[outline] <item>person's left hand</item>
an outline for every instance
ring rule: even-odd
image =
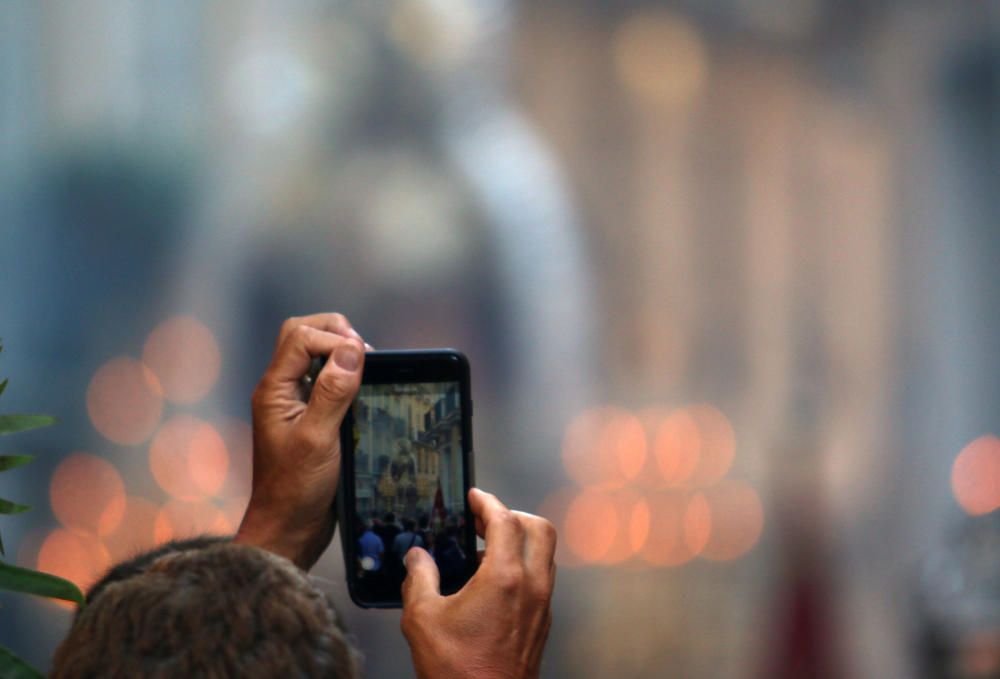
[[[344,316],[339,314],[320,314],[299,318],[290,318],[282,325],[273,358],[252,397],[253,429],[253,481],[250,501],[234,541],[257,546],[286,557],[307,571],[316,561],[331,541],[335,525],[333,503],[339,479],[341,455],[339,430],[343,419],[359,388],[366,345]],[[312,357],[328,356],[329,360],[317,377],[308,401],[303,401],[301,381],[309,369]]]

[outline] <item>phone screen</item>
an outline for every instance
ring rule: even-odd
[[[409,382],[363,383],[351,410],[352,445],[350,491],[351,521],[348,567],[357,601],[366,605],[398,605],[405,572],[403,560],[410,547],[422,547],[432,555],[439,569],[442,593],[456,592],[469,578],[476,560],[474,536],[466,496],[471,477],[467,468],[469,425],[464,409],[463,385],[460,379],[429,380],[425,378]]]

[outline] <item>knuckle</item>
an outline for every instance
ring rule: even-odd
[[[525,526],[516,514],[509,510],[505,510],[499,517],[506,528],[514,533],[519,537],[523,537],[525,530]]]
[[[516,565],[510,565],[502,568],[497,571],[494,576],[495,583],[500,590],[505,593],[510,594],[520,589],[524,580],[524,572],[523,567]]]
[[[297,317],[288,317],[282,324],[279,333],[280,336],[285,336],[291,332],[297,327],[301,325],[301,319]]]
[[[298,341],[304,341],[312,332],[312,328],[304,324],[298,324],[291,329],[291,336],[293,337]]]
[[[348,326],[349,324],[347,317],[343,314],[339,312],[334,312],[330,314],[331,321],[338,326]]]
[[[558,535],[557,529],[551,521],[542,517],[538,517],[536,521],[538,531],[543,540],[549,543],[554,543],[557,541]]]

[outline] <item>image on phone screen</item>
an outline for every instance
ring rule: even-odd
[[[403,560],[410,547],[421,547],[430,552],[439,568],[442,592],[456,591],[469,578],[469,559],[476,559],[475,552],[469,554],[464,469],[462,395],[459,381],[363,384],[352,407],[353,445],[354,558],[352,575],[366,600],[379,601],[398,598],[405,571]]]

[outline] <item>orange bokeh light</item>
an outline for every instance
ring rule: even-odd
[[[665,417],[655,431],[653,447],[655,458],[663,481],[669,486],[679,486],[691,477],[698,465],[702,447],[700,431],[696,419],[685,409],[680,409]]]
[[[615,503],[606,492],[596,489],[586,489],[575,498],[568,508],[565,521],[565,540],[570,550],[583,561],[587,563],[596,563],[606,556],[615,543],[619,528],[618,524],[619,516]]]
[[[687,411],[697,424],[700,440],[699,453],[697,467],[684,484],[690,487],[707,487],[719,481],[730,469],[735,457],[735,436],[731,423],[725,415],[713,406],[705,404],[689,407]]]
[[[229,455],[223,438],[211,424],[188,415],[181,414],[174,417],[164,424],[157,433],[150,446],[149,457],[150,468],[157,483],[169,494],[179,499],[194,500],[217,493],[225,481],[229,465]]]
[[[155,524],[160,508],[152,502],[144,498],[131,496],[126,498],[124,518],[116,529],[105,537],[103,541],[112,559],[116,562],[130,558],[156,546],[155,531]]]
[[[983,515],[1000,508],[1000,440],[995,436],[987,435],[978,438],[967,445],[956,458],[953,464],[951,474],[951,487],[956,500],[963,510],[970,515]]]
[[[620,408],[606,406],[586,410],[569,423],[565,433],[562,451],[563,462],[569,476],[582,487],[597,486],[608,488],[620,487],[637,476],[645,464],[647,453],[647,442],[644,428],[636,416]]]
[[[37,570],[62,577],[73,582],[84,591],[98,579],[111,564],[111,559],[107,550],[96,537],[78,533],[64,529],[56,529],[47,536],[39,550],[37,560]]]
[[[644,498],[640,498],[633,507],[630,515],[628,524],[629,544],[631,551],[633,555],[639,553],[643,548],[648,538],[649,534],[651,519],[649,504]]]
[[[715,561],[729,561],[741,557],[752,549],[757,543],[762,533],[764,525],[764,514],[761,501],[755,489],[744,481],[727,479],[702,493],[708,509],[710,533],[700,554],[704,558]]]
[[[185,404],[195,403],[208,394],[217,381],[221,367],[221,356],[217,342],[211,331],[198,320],[190,316],[178,316],[166,320],[156,327],[147,338],[143,351],[143,362],[156,374],[167,398],[175,402]]]
[[[697,555],[702,553],[709,541],[711,535],[712,525],[711,509],[703,493],[695,493],[691,498],[685,511],[684,520],[684,542],[693,555]]]
[[[222,510],[208,501],[189,502],[178,500],[171,500],[160,510],[154,524],[154,537],[157,545],[171,540],[191,538],[203,535],[231,535],[236,531]]]
[[[642,558],[648,563],[655,566],[678,566],[691,560],[695,555],[688,546],[685,533],[688,498],[685,493],[677,491],[664,491],[651,494],[647,497],[649,508],[649,519],[648,536],[640,551]]]
[[[649,517],[648,505],[639,493],[629,488],[624,488],[610,492],[608,496],[614,506],[616,517],[615,522],[616,528],[611,546],[599,561],[605,565],[614,565],[620,563],[633,556],[645,542],[648,535]]]
[[[106,535],[114,531],[123,518],[126,504],[124,483],[120,474],[112,464],[101,457],[84,453],[74,453],[63,460],[55,470],[50,482],[50,500],[54,514],[64,526],[73,530],[98,535]]]
[[[99,433],[109,440],[124,445],[133,445],[143,442],[150,436],[160,419],[163,407],[163,401],[158,380],[154,374],[139,361],[126,357],[119,357],[109,361],[100,367],[91,380],[86,393],[87,410],[92,423]]]

